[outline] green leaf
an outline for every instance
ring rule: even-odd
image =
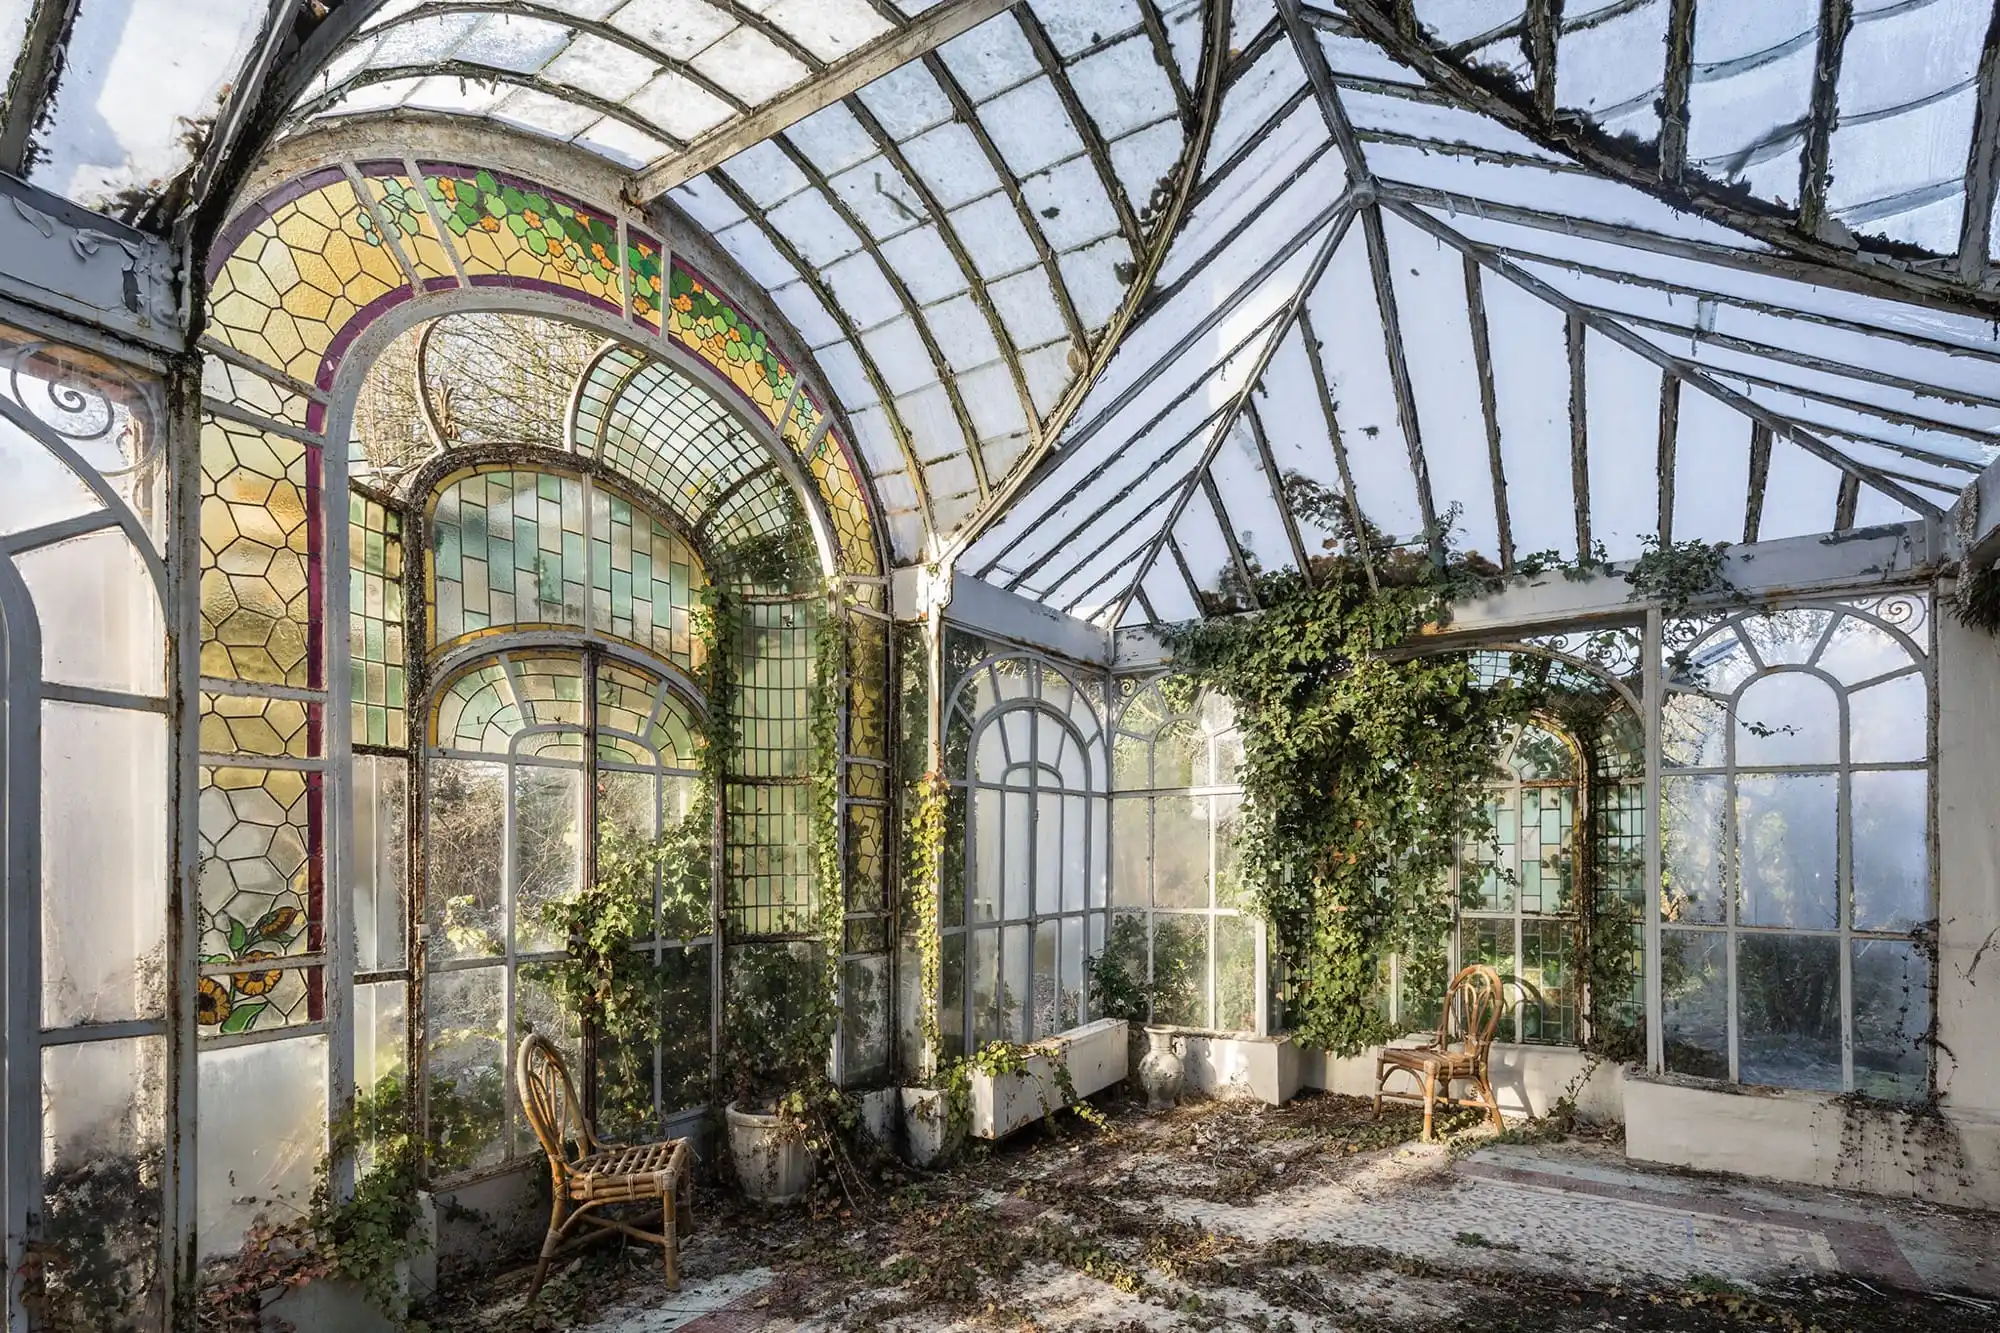
[[[219,1032],[226,1035],[244,1032],[250,1029],[255,1021],[268,1006],[268,1002],[256,1002],[236,1005],[220,1026]]]
[[[248,945],[248,933],[244,924],[232,917],[228,917],[228,936],[230,948],[233,954],[240,956]]]

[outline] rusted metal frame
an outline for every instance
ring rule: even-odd
[[[2000,409],[2000,399],[1956,388],[1949,388],[1912,380],[1885,371],[1770,344],[1599,306],[1591,307],[1632,326],[1650,329],[1725,351],[1731,351],[1841,378],[1875,384],[1920,397],[1972,408]],[[1920,415],[1916,419],[1930,425],[1933,419]],[[1939,345],[1929,344],[1929,350],[1947,351]],[[1778,310],[1759,311],[1781,317]],[[1889,409],[1869,407],[1871,411],[1885,412]]]
[[[1256,272],[1245,277],[1228,298],[1206,314],[1153,362],[1156,368],[1169,366],[1217,328],[1238,306],[1333,217],[1339,215],[1338,231],[1344,233],[1353,211],[1346,195],[1330,209],[1302,230],[1288,243],[1272,254]],[[1066,445],[1065,452],[1073,452],[1085,444],[1150,386],[1147,380],[1137,379],[1101,408]],[[1087,486],[1150,429],[1150,424],[1129,433],[1126,441],[1087,476],[1070,488],[1071,493]],[[1183,388],[1153,422],[1208,381],[1202,376]],[[983,579],[999,564],[997,556],[973,575]],[[1247,344],[1248,338],[1238,342],[1230,354]],[[1039,477],[1029,476],[1024,479],[1031,485]]]
[[[1657,449],[1658,510],[1656,531],[1662,549],[1669,547],[1673,539],[1673,519],[1675,502],[1680,394],[1681,380],[1673,373],[1663,373],[1659,413],[1659,429]]]
[[[1204,468],[1200,475],[1200,482],[1216,521],[1223,534],[1233,568],[1253,609],[1261,609],[1261,603],[1252,574],[1210,468]]]
[[[1753,422],[1751,434],[1743,542],[1747,545],[1758,541],[1772,450],[1772,435],[1769,427],[1761,422]]]
[[[680,61],[622,29],[602,21],[581,17],[526,0],[433,0],[370,29],[366,35],[371,38],[397,27],[450,14],[481,14],[537,20],[595,37],[649,60],[663,71],[670,71],[742,115],[752,109],[739,98],[685,61]],[[755,17],[746,11],[737,11],[735,16],[747,22]],[[670,136],[659,135],[672,143]]]
[[[1975,116],[1965,177],[1966,199],[1958,252],[1958,274],[1967,284],[1984,281],[1991,263],[1991,229],[1996,193],[2000,193],[2000,5],[1996,5],[1982,48],[1977,77],[1978,87]]]
[[[1774,431],[1843,471],[1856,472],[1877,489],[1920,514],[1935,517],[1942,513],[1937,505],[1875,469],[1852,460],[1815,435],[1715,380],[1704,368],[1677,358],[1612,320],[1592,312],[1520,266],[1503,253],[1469,240],[1410,203],[1391,198],[1383,205],[1449,246],[1474,256],[1485,267],[1568,314],[1578,315],[1586,326]]]
[[[1508,246],[1497,249],[1517,262],[1555,265],[1582,275],[1716,305],[1726,305],[1779,319],[1791,319],[1909,346],[1930,353],[2000,364],[2000,352],[1940,341],[1886,326],[1878,326],[1812,311],[1776,305],[1753,298],[1719,294],[1673,282],[1623,273],[1595,265]],[[1646,316],[1598,307],[1621,321],[1733,350],[1846,377],[1857,378],[1967,406],[2000,407],[2000,400],[1960,389],[1937,386],[1836,360]]]
[[[1285,37],[1282,23],[1274,17],[1229,59],[1223,76],[1222,89],[1225,95],[1274,46]]]
[[[1690,112],[1693,60],[1693,34],[1696,0],[1670,0],[1660,107],[1661,131],[1659,142],[1657,177],[1665,185],[1678,186],[1684,177]]]
[[[398,80],[433,77],[456,78],[482,84],[506,83],[577,105],[623,124],[647,136],[673,144],[677,142],[659,126],[621,105],[534,74],[522,74],[454,59],[427,63],[363,69],[312,99],[297,104],[294,120],[304,120],[331,106],[351,92],[367,86]]]
[[[1387,244],[1379,207],[1370,203],[1362,209],[1362,225],[1393,388],[1417,494],[1431,560],[1440,570],[1446,562],[1445,538],[1438,521],[1414,390],[1409,373],[1393,279],[1390,271]]]
[[[711,180],[740,211],[754,220],[778,253],[796,271],[851,344],[901,452],[927,533],[936,531],[927,482],[910,437],[879,370],[848,313],[835,299],[814,268],[800,255],[790,241],[765,221],[764,212],[724,173],[715,173]]]
[[[1164,506],[1170,509],[1176,488],[1194,484],[1202,469],[1195,467],[1183,473],[1153,501],[1136,514],[1132,521],[1117,528],[1081,554],[1068,557],[1044,586],[1051,592],[1071,579],[1122,541],[1134,536],[1141,523]],[[1033,573],[1062,552],[1067,542],[1089,530],[1102,516],[1131,495],[1149,476],[1142,475],[1129,482],[1071,530],[1064,540],[1030,566],[1028,573]],[[1217,406],[1192,430],[1181,436],[1176,448],[1204,432],[1223,416],[1225,409]],[[1111,573],[1116,573],[1153,544],[1151,538],[1143,537],[1130,554],[1112,567]],[[1156,552],[1145,560],[1145,567],[1149,568],[1157,556]]]
[[[1651,0],[1615,0],[1615,2],[1586,13],[1563,19],[1558,30],[1564,34],[1586,30],[1644,7]],[[1521,35],[1523,31],[1522,20],[1517,18],[1441,49],[1445,55],[1454,59],[1460,59],[1494,42]]]
[[[1838,532],[1854,528],[1859,497],[1859,478],[1850,472],[1842,476],[1837,496],[1833,531]]]
[[[1151,247],[1142,255],[1139,268],[1116,315],[1101,333],[1086,369],[1075,377],[1043,424],[1043,440],[961,528],[940,557],[952,562],[1008,510],[1017,496],[1031,483],[1053,446],[1111,360],[1139,312],[1185,216],[1221,108],[1223,74],[1227,63],[1232,0],[1209,0],[1204,31],[1200,109],[1196,129],[1184,147],[1173,197],[1160,217]],[[1023,204],[1009,174],[1002,170],[1002,180],[1012,191],[1018,208]],[[955,106],[964,99],[953,83],[947,90],[956,93]],[[1039,229],[1030,227],[1030,236],[1040,237]],[[1087,340],[1075,345],[1088,348]]]
[[[1556,109],[1556,86],[1559,33],[1562,17],[1563,0],[1526,0],[1523,35],[1523,44],[1534,79],[1532,98],[1535,111],[1545,123],[1553,121]]]
[[[1029,424],[1031,443],[1040,440],[1040,421],[1013,338],[992,301],[983,277],[951,222],[947,212],[923,178],[911,165],[898,144],[883,128],[862,99],[855,95],[842,103],[874,141],[879,151],[913,188],[967,280],[970,298],[984,317],[1013,379],[1025,418]],[[988,492],[982,462],[978,465],[982,494]]]
[[[1284,494],[1283,483],[1253,396],[1243,407],[1273,499],[1296,564],[1308,587],[1314,586],[1314,579],[1300,529]]]
[[[1195,111],[1193,99],[1173,52],[1170,38],[1152,0],[1136,0],[1144,30],[1153,49],[1155,59],[1167,76],[1183,127],[1191,127]]]
[[[1335,461],[1356,543],[1371,589],[1378,588],[1372,550],[1366,538],[1366,520],[1360,506],[1337,417],[1337,410],[1320,356],[1318,341],[1312,327],[1309,312],[1301,307],[1298,323],[1329,442]]]
[[[1189,592],[1198,614],[1203,611],[1203,593],[1178,543],[1167,530],[1165,545]],[[1130,602],[1128,598],[1117,606],[1117,616],[1110,622],[1114,625],[1122,618],[1125,606]],[[1132,585],[1135,592],[1144,575],[1144,566]],[[1155,549],[1150,561],[1157,561],[1158,555]]]
[[[1160,623],[1160,618],[1158,613],[1145,593],[1142,586],[1136,586],[1135,591],[1136,600],[1149,623]]]
[[[23,178],[27,177],[29,140],[53,91],[54,76],[61,66],[67,36],[80,6],[80,0],[35,0],[22,46],[11,71],[4,118],[0,120],[0,168]]]
[[[1146,552],[1143,544],[1135,548],[1122,560],[1115,565],[1099,580],[1054,607],[1063,614],[1075,616],[1078,608],[1096,592],[1126,586],[1136,587],[1145,572],[1138,563]],[[1128,571],[1132,571],[1133,582],[1129,585],[1119,584],[1118,579]],[[1080,569],[1050,587],[1051,594],[1068,578],[1073,578]]]
[[[1597,174],[1581,164],[1567,161],[1555,161],[1502,150],[1434,140],[1388,131],[1362,129],[1355,132],[1362,143],[1411,148],[1494,165],[1529,167],[1558,173],[1601,179]]]
[[[1190,205],[1196,208],[1227,182],[1229,178],[1304,102],[1311,92],[1309,87],[1301,85],[1282,105],[1277,111],[1248,136],[1243,144],[1198,183],[1190,197]]]
[[[1173,282],[1152,292],[1145,302],[1144,313],[1150,315],[1152,311],[1167,305],[1258,220],[1261,209],[1249,211],[1220,237]],[[1330,139],[1319,145],[1282,181],[1272,188],[1266,196],[1267,201],[1289,189],[1305,176],[1333,146]],[[1286,255],[1296,248],[1296,241],[1324,224],[1331,214],[1323,211],[1310,225],[1300,230],[1292,247],[1285,250]],[[1360,193],[1351,186],[1336,203],[1345,204],[1358,198]],[[1269,271],[1269,266],[1259,270],[1260,276]]]
[[[1997,317],[1993,312],[1968,306],[1958,288],[1940,289],[1935,296],[1903,290],[1885,290],[1882,280],[1863,275],[1848,265],[1833,266],[1785,254],[1732,248],[1619,226],[1581,217],[1553,215],[1535,209],[1483,199],[1433,187],[1386,181],[1378,183],[1381,196],[1423,207],[1441,208],[1487,219],[1636,248],[1675,257],[1838,290],[1906,306],[1917,303],[1939,311],[1990,322]],[[1567,263],[1562,259],[1537,256],[1551,263]]]
[[[927,58],[937,47],[1006,9],[1013,0],[945,0],[919,16],[898,22],[899,26],[830,64],[823,64],[799,48],[798,56],[814,74],[745,115],[696,136],[684,148],[660,158],[636,174],[628,188],[632,198],[646,204],[740,152],[853,93],[887,73],[919,57]],[[743,6],[731,5],[729,13],[770,36],[762,20],[753,18]]]
[[[1350,178],[1358,182],[1372,180],[1362,149],[1339,99],[1334,79],[1317,39],[1301,15],[1300,0],[1276,0],[1276,8],[1321,108],[1329,129],[1347,164]]]
[[[1144,469],[1067,528],[1040,556],[1009,576],[1005,589],[1017,592],[1023,584],[1060,555],[1070,543],[1085,535],[1096,523],[1149,479],[1151,472]],[[1122,459],[1131,446],[1144,439],[1173,409],[1211,382],[1209,377],[1190,385],[1137,430],[1126,443],[1071,489],[1066,498],[1095,492],[1095,484],[1112,465]],[[1159,458],[1175,452],[1195,436],[1209,429],[1226,411],[1218,406],[1167,448],[1158,452]],[[1097,556],[1122,534],[1116,531],[1068,565],[1065,576]],[[1268,322],[1249,334],[1229,355],[1235,355],[1268,330]],[[991,563],[975,577],[983,577],[994,568]],[[1191,481],[1198,467],[1185,474]],[[1041,522],[1047,523],[1052,514],[1043,514]]]
[[[1463,255],[1462,259],[1467,306],[1492,481],[1501,568],[1507,572],[1513,569],[1515,556],[1500,429],[1497,412],[1497,398],[1480,266],[1471,255]]]
[[[1932,453],[1907,443],[1883,438],[1851,427],[1831,424],[1810,418],[1802,414],[1786,414],[1773,409],[1774,425],[1804,429],[1879,447],[1916,462],[1973,475],[1980,470],[1979,465]],[[1922,484],[1945,487],[1950,483],[1923,477]],[[1877,466],[1886,475],[1897,475],[1890,468]]]
[[[1077,312],[1060,269],[1058,256],[1041,229],[1039,218],[1026,201],[1019,182],[981,121],[977,110],[940,57],[933,53],[924,56],[925,68],[952,104],[957,119],[964,124],[986,157],[1032,243],[1047,277],[1072,344],[1079,347],[1088,346],[1088,334]]]
[[[1565,338],[1568,364],[1571,472],[1578,559],[1586,561],[1591,557],[1590,492],[1588,446],[1585,327],[1581,313],[1570,311],[1565,324]]]
[[[1429,106],[1456,108],[1457,105],[1449,95],[1420,83],[1407,83],[1355,74],[1335,73],[1333,77],[1334,86],[1340,90],[1365,92]]]
[[[1101,186],[1111,201],[1122,231],[1135,257],[1146,253],[1145,235],[1133,206],[1116,174],[1105,139],[1068,80],[1066,68],[1031,6],[1022,4],[1013,8],[1013,15],[1082,141]]]
[[[1769,244],[1796,263],[1808,263],[1827,280],[1836,273],[1857,286],[1853,289],[1906,301],[1915,296],[1937,307],[1986,319],[2000,318],[2000,292],[1989,292],[1918,270],[1870,263],[1860,254],[1801,231],[1791,217],[1774,215],[1738,205],[1705,185],[1664,185],[1655,166],[1617,152],[1590,136],[1570,133],[1560,120],[1545,124],[1516,99],[1501,95],[1474,80],[1466,70],[1399,32],[1372,7],[1356,3],[1348,11],[1365,33],[1387,52],[1412,66],[1463,107],[1483,114],[1549,148],[1572,155],[1609,178],[1639,188],[1658,199]],[[1297,0],[1280,0],[1281,11]],[[1778,256],[1757,256],[1765,264]]]
[[[976,427],[958,389],[957,378],[922,313],[922,309],[899,272],[891,265],[871,231],[827,180],[816,165],[781,133],[771,141],[827,202],[833,211],[854,233],[861,246],[880,269],[885,280],[910,319],[930,360],[935,376],[944,389],[959,428],[982,497],[990,493]],[[755,214],[758,223],[768,234],[777,234],[764,211]]]
[[[1911,427],[1956,436],[1988,447],[2000,442],[1992,433],[1872,404],[1735,368],[1707,367],[1714,375],[1782,392]],[[1927,461],[1977,471],[1979,467],[1948,455],[1936,454],[1917,445],[1895,445],[1884,439],[1880,442]]]
[[[324,391],[280,369],[270,366],[204,333],[198,340],[199,350],[237,369],[257,376],[311,402],[324,403],[329,402],[329,395]]]
[[[1854,22],[1852,0],[1821,0],[1818,21],[1817,52],[1800,168],[1800,198],[1798,227],[1808,235],[1817,235],[1825,219],[1826,198],[1830,179],[1830,142],[1838,117],[1837,87],[1847,38]]]

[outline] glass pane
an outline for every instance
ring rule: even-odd
[[[1001,963],[1002,990],[1000,1000],[999,1025],[1001,1040],[1027,1041],[1033,995],[1033,964],[1028,925],[1002,926]]]
[[[1861,930],[1906,930],[1931,918],[1927,832],[1928,774],[1922,771],[1855,772],[1851,777],[1853,906],[1855,928]]]
[[[1837,925],[1836,779],[1830,775],[1785,774],[1741,777],[1738,781],[1737,813],[1741,895],[1739,905],[1741,924],[1832,929]]]
[[[1558,737],[1539,727],[1530,725],[1523,727],[1508,757],[1509,766],[1518,777],[1525,781],[1571,778],[1575,776],[1575,757],[1569,745]]]
[[[475,761],[436,759],[430,761],[425,814],[429,864],[427,890],[430,934],[425,948],[433,962],[476,956],[497,956],[504,951],[503,885],[506,793],[505,770],[500,764]]]
[[[197,1206],[198,1254],[207,1259],[237,1251],[246,1227],[261,1213],[277,1218],[302,1216],[308,1205],[315,1169],[327,1149],[327,1038],[316,1035],[199,1052],[199,1116],[197,1124]]]
[[[1483,964],[1493,967],[1505,982],[1513,983],[1518,978],[1514,953],[1514,922],[1510,919],[1467,918],[1461,921],[1460,940],[1460,967]],[[1514,1022],[1510,1016],[1497,1029],[1496,1040],[1511,1041],[1516,1039]],[[1507,988],[1507,998],[1510,1003],[1519,997],[1518,987],[1510,984]],[[1442,987],[1440,987],[1440,1007],[1442,1003]]]
[[[600,828],[607,826],[636,837],[651,838],[659,828],[659,779],[652,773],[600,769],[598,779],[597,813]]]
[[[430,1175],[434,1178],[448,1177],[500,1161],[505,1154],[506,1094],[503,1031],[503,967],[493,966],[429,974],[427,1007],[428,1089],[427,1125]]]
[[[1239,838],[1243,798],[1239,793],[1210,797],[1213,816],[1214,899],[1216,907],[1254,908],[1253,895],[1243,876]]]
[[[362,1132],[364,1154],[374,1144],[373,1133],[397,1124],[408,1106],[407,1061],[407,982],[398,981],[360,985],[354,988],[354,1052],[353,1073],[357,1103],[358,1129]]]
[[[1513,869],[1523,835],[1539,844],[1539,821],[1524,827],[1519,793],[1511,789],[1496,791],[1486,805],[1486,816],[1492,830],[1486,835],[1466,840],[1461,856],[1461,892],[1463,905],[1481,910],[1512,910],[1514,903],[1516,873]]]
[[[1044,790],[1034,796],[1034,912],[1038,915],[1054,914],[1061,909],[1063,855],[1062,797]]]
[[[1111,802],[1114,823],[1112,834],[1111,894],[1113,907],[1145,907],[1149,905],[1149,832],[1148,817],[1151,801],[1147,798],[1119,798]]]
[[[1573,1044],[1576,1039],[1576,997],[1569,971],[1570,936],[1576,924],[1559,920],[1523,920],[1522,941],[1520,1030],[1522,1041],[1552,1044]]]
[[[43,678],[53,681],[157,696],[163,692],[167,634],[152,576],[130,541],[121,530],[105,530],[13,556],[15,566],[32,594],[40,624]],[[260,617],[259,642],[275,637],[271,617]]]
[[[514,1029],[506,1048],[505,1083],[510,1091],[520,1043],[531,1035],[541,1035],[555,1044],[575,1078],[581,1076],[581,1017],[563,1007],[551,964],[521,964],[515,978]],[[510,1110],[510,1154],[516,1156],[536,1151],[537,1142],[516,1105]]]
[[[1780,671],[1760,678],[1745,688],[1736,703],[1736,762],[1743,766],[1834,764],[1840,760],[1839,702],[1831,686],[1819,677],[1797,671]]]
[[[1925,1036],[1930,1022],[1931,984],[1929,961],[1913,944],[1901,941],[1853,940],[1854,1074],[1855,1092],[1888,1099],[1920,1100],[1929,1094],[1929,1066]]]
[[[1927,756],[1929,729],[1927,720],[1928,698],[1926,678],[1918,671],[1854,692],[1849,697],[1850,759],[1856,763],[1922,762]]]
[[[1719,932],[1661,931],[1661,982],[1663,1046],[1667,1071],[1706,1078],[1725,1079],[1729,1076],[1727,974],[1727,936]]]
[[[964,1013],[967,997],[967,936],[961,933],[946,936],[943,941],[941,966],[940,1033],[945,1058],[964,1056],[966,1044]]]
[[[1669,922],[1721,923],[1727,918],[1722,875],[1725,824],[1725,782],[1719,777],[1661,779],[1662,853],[1661,918]]]
[[[1156,799],[1154,835],[1154,882],[1155,906],[1162,908],[1206,908],[1209,904],[1208,890],[1209,846],[1208,803],[1206,799],[1177,796]]]
[[[1739,1042],[1738,1078],[1745,1083],[1839,1091],[1842,1085],[1839,941],[1834,937],[1746,934],[1738,937],[1737,966]]]
[[[1065,1030],[1083,1022],[1084,1006],[1084,920],[1074,916],[1060,921],[1060,955],[1061,985],[1057,1013],[1057,1030]]]
[[[583,870],[583,771],[520,764],[514,768],[514,845],[516,884],[514,923],[516,947],[521,953],[560,949],[563,943],[543,920],[544,905],[581,890]]]
[[[358,968],[363,971],[401,968],[405,957],[405,867],[408,854],[407,761],[358,754],[354,759],[353,797],[355,858],[354,865],[354,922]]]
[[[1662,714],[1661,740],[1663,764],[1669,767],[1721,767],[1726,763],[1727,709],[1723,703],[1702,694],[1674,691],[1668,695]]]
[[[40,1306],[38,1327],[129,1333],[161,1327],[164,1285],[159,1274],[165,1083],[165,1041],[150,1037],[50,1047],[42,1055],[43,1148],[40,1225],[29,1243],[42,1281],[32,1303]]]
[[[1208,920],[1207,916],[1163,913],[1154,916],[1152,953],[1154,998],[1153,1020],[1154,1024],[1207,1027]]]
[[[1001,837],[1003,846],[999,877],[1001,915],[1006,920],[1026,919],[1030,907],[1032,844],[1031,798],[1026,793],[1006,792],[998,796],[1002,813]]]
[[[661,1095],[663,1109],[669,1113],[703,1104],[708,1100],[711,1065],[711,1024],[713,985],[711,945],[663,950],[663,1021],[661,1031]]]
[[[940,914],[942,927],[954,928],[964,925],[966,918],[966,897],[972,890],[967,877],[967,816],[968,792],[954,786],[947,791],[945,805],[945,822],[940,893]],[[995,798],[982,797],[980,804],[984,804]],[[992,845],[981,843],[991,853]],[[976,919],[990,919],[990,910],[986,917]]]
[[[1207,739],[1197,724],[1188,720],[1171,722],[1162,730],[1156,742],[1151,786],[1157,789],[1183,789],[1207,781]]]
[[[1004,1038],[1000,1012],[1000,940],[998,928],[985,928],[971,932],[972,994],[972,1013],[971,1034],[974,1047]]]
[[[1064,1025],[1059,1019],[1058,922],[1045,921],[1032,928],[1033,948],[1028,1011],[1030,1027],[1027,1040],[1035,1040],[1061,1030]]]
[[[1060,905],[1063,912],[1078,912],[1085,909],[1091,847],[1104,836],[1098,820],[1091,818],[1091,800],[1072,796],[1061,798],[1061,884]]]
[[[1150,1017],[1147,996],[1149,962],[1148,913],[1137,911],[1115,911],[1107,938],[1090,958],[1090,981],[1093,1013],[1098,1016],[1145,1021]]]
[[[1216,917],[1215,972],[1215,1011],[1213,1027],[1223,1031],[1254,1032],[1256,1027],[1256,923],[1248,917],[1227,915]]]
[[[163,1009],[167,908],[167,726],[161,715],[51,703],[44,704],[42,774],[42,1023],[52,1028],[155,1016]]]
[[[887,1071],[889,1052],[889,1016],[888,961],[886,955],[848,960],[843,964],[842,1027],[846,1077],[856,1080],[874,1079]]]

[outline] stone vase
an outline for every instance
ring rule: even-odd
[[[1173,1045],[1175,1034],[1167,1029],[1147,1028],[1148,1050],[1139,1063],[1140,1084],[1148,1096],[1148,1110],[1159,1111],[1171,1109],[1176,1106],[1184,1083],[1184,1064]]]
[[[812,1180],[815,1166],[813,1155],[802,1140],[797,1126],[774,1114],[759,1113],[732,1103],[725,1108],[728,1140],[739,1186],[747,1198],[770,1204],[788,1203],[804,1195]]]

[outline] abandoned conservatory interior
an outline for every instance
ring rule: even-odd
[[[1972,0],[0,0],[0,825],[0,1165],[10,1331],[451,1327],[451,1300],[506,1312],[496,1328],[1011,1327],[1391,1327],[1293,1307],[1244,1276],[1256,1243],[1381,1245],[1330,1202],[1346,1171],[1413,1236],[1454,1196],[1411,1328],[1454,1308],[1438,1273],[1527,1271],[1656,1218],[1654,1254],[1757,1308],[1755,1257],[1783,1250],[1822,1286],[1893,1250],[1853,1300],[1950,1287],[1900,1327],[2000,1311],[2000,1272],[1942,1254],[2000,1207],[2000,6]],[[1127,1189],[1203,1175],[1169,1237],[1075,1187],[1119,1153]],[[979,1229],[1023,1236],[1009,1266],[966,1256]],[[1824,1226],[1769,1200],[1846,1200]]]

